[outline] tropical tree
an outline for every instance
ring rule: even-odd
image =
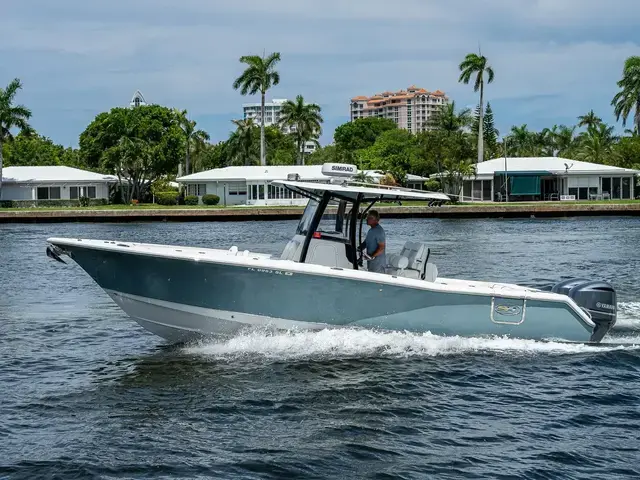
[[[508,155],[522,157],[533,155],[536,149],[539,138],[536,132],[529,131],[527,124],[524,124],[520,126],[512,126],[509,138],[506,144]]]
[[[290,129],[292,135],[295,139],[297,147],[299,165],[304,165],[305,144],[309,141],[316,141],[322,131],[321,125],[323,121],[321,114],[321,107],[316,104],[305,104],[304,99],[302,95],[297,95],[296,100],[292,101],[289,100],[282,105],[279,124],[283,127]]]
[[[484,156],[483,161],[492,158],[497,152],[497,143],[499,132],[495,126],[493,113],[490,102],[489,102],[484,113],[483,124],[483,128]],[[477,104],[473,118],[472,131],[477,133],[479,130],[480,114],[480,105]]]
[[[28,122],[31,116],[31,111],[22,105],[14,105],[14,101],[17,93],[22,87],[21,81],[16,77],[5,89],[0,88],[0,201],[2,198],[2,178],[3,156],[3,144],[7,141],[13,139],[12,130],[16,128],[25,133],[30,133],[32,130]]]
[[[186,110],[176,111],[179,125],[184,135],[186,151],[185,154],[185,175],[189,175],[191,171],[191,154],[194,148],[195,149],[201,148],[204,143],[210,139],[209,134],[203,130],[199,129],[196,129],[196,120],[189,120]]]
[[[114,108],[109,111],[97,115],[80,136],[79,143],[81,160],[92,169],[118,175],[121,180],[129,183],[129,197],[135,196],[139,200],[143,199],[146,188],[159,178],[175,174],[184,156],[184,135],[174,110],[160,105],[148,105],[135,108]]]
[[[429,126],[435,130],[444,132],[448,134],[456,133],[471,125],[473,121],[470,110],[466,108],[456,112],[456,106],[455,101],[452,101],[439,107],[429,119]]]
[[[247,65],[245,71],[233,82],[233,89],[240,89],[241,95],[254,95],[259,92],[261,96],[260,142],[260,165],[266,165],[265,144],[265,101],[266,93],[271,87],[279,84],[280,78],[279,74],[275,69],[276,64],[281,60],[279,51],[271,54],[267,57],[254,55],[241,57],[240,62]]]
[[[232,123],[236,126],[236,130],[232,133],[228,141],[229,154],[233,164],[238,165],[253,165],[256,158],[255,132],[256,126],[253,119],[249,118],[244,120],[232,120]]]
[[[595,127],[602,123],[602,119],[596,115],[594,111],[591,110],[586,114],[578,117],[579,122],[577,127],[585,127],[589,128],[591,127]]]
[[[397,129],[397,124],[392,120],[387,118],[365,117],[341,125],[336,128],[334,133],[334,137],[336,148],[336,156],[344,161],[351,162],[355,161],[356,152],[374,145],[378,137],[388,130],[393,130]]]
[[[601,123],[596,126],[588,127],[587,131],[582,133],[579,137],[580,143],[576,155],[576,159],[593,163],[615,163],[613,149],[614,144],[617,139],[613,134],[614,127]]]
[[[564,125],[560,125],[554,133],[555,138],[556,154],[561,157],[573,156],[572,155],[576,146],[575,132],[576,127],[571,127]]]
[[[622,117],[624,127],[631,112],[635,110],[634,121],[633,121],[635,133],[640,135],[640,56],[632,56],[627,59],[624,66],[622,79],[616,83],[621,90],[613,97],[612,103],[617,122]]]
[[[480,105],[478,129],[478,162],[482,162],[484,158],[483,114],[484,90],[484,75],[487,74],[487,83],[492,83],[494,79],[494,71],[492,67],[488,65],[487,57],[473,53],[469,53],[460,64],[459,67],[461,74],[458,81],[468,84],[474,74],[475,75],[474,92],[480,92]]]

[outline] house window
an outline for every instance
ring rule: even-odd
[[[86,195],[88,198],[95,199],[96,197],[96,187],[94,186],[90,186],[86,188]]]
[[[622,199],[629,199],[631,198],[630,179],[629,177],[625,177],[623,178],[622,179]]]
[[[57,200],[61,198],[61,191],[60,187],[37,187],[37,200]]]
[[[75,200],[79,198],[79,187],[75,186],[73,186],[69,188],[70,194],[70,198],[71,200]]]

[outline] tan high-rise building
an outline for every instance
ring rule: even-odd
[[[429,121],[432,117],[443,105],[447,104],[449,99],[442,91],[438,90],[431,92],[415,86],[411,86],[406,90],[401,90],[397,92],[391,92],[387,91],[370,97],[358,96],[351,99],[351,121],[361,118],[372,117],[388,118],[394,121],[399,128],[408,130],[414,133],[421,132],[429,129]]]

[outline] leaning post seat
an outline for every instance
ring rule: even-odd
[[[410,278],[423,279],[430,281],[435,281],[437,274],[437,267],[432,264],[428,264],[430,249],[423,243],[407,241],[404,246],[400,254],[393,254],[388,256],[388,267],[387,272],[391,274]]]

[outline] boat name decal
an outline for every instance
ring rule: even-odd
[[[261,273],[265,273],[279,275],[291,276],[294,274],[291,272],[276,270],[258,268],[248,267],[248,271],[251,271]]]
[[[615,306],[609,304],[598,302],[597,301],[596,306],[597,308],[601,308],[615,311]]]
[[[352,172],[354,171],[353,167],[349,166],[333,165],[332,165],[331,169],[334,171],[339,171]]]
[[[508,316],[513,316],[520,315],[522,311],[522,307],[520,306],[497,305],[494,309],[497,314]]]

